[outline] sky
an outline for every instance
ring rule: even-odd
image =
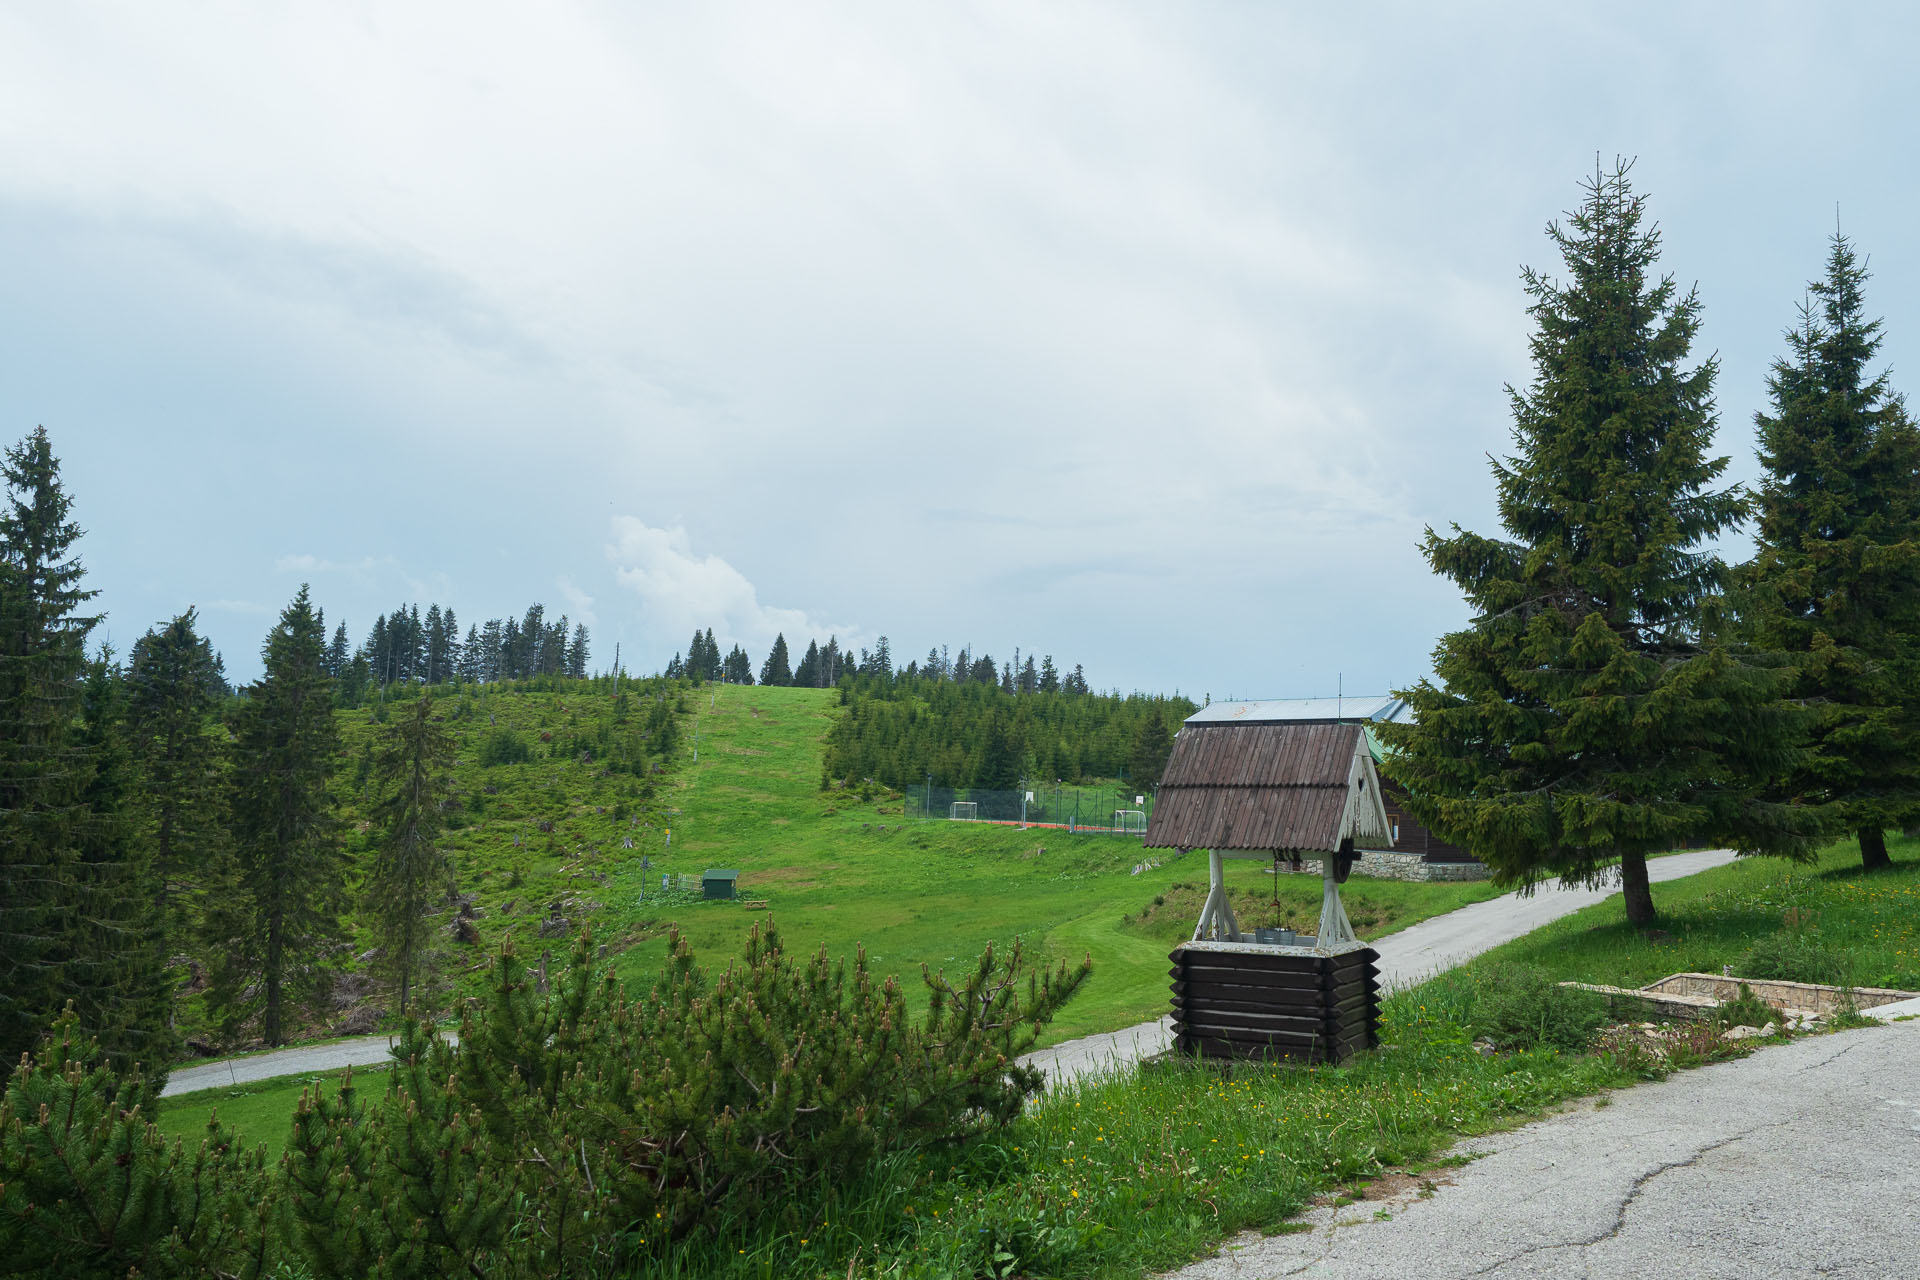
[[[0,6],[0,437],[47,426],[86,535],[79,547],[116,648],[192,605],[236,678],[255,678],[264,634],[300,585],[357,640],[397,603],[451,605],[463,626],[542,604],[591,628],[594,666],[658,671],[698,625],[762,660],[775,634],[868,647],[884,634],[899,662],[939,645],[1082,664],[1093,686],[1228,698],[1380,692],[1426,675],[1435,638],[1469,614],[1418,551],[1426,526],[1497,532],[1488,457],[1510,447],[1507,385],[1529,379],[1523,267],[1558,268],[1544,228],[1579,201],[1581,176],[1625,156],[1663,236],[1662,268],[1700,290],[1730,478],[1749,480],[1765,376],[1837,223],[1869,259],[1896,387],[1920,361],[1917,11],[1884,5],[733,4],[205,3]]]

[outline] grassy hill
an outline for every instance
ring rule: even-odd
[[[641,688],[619,719],[611,691],[580,685],[558,692],[497,689],[445,695],[447,726],[461,744],[455,782],[465,807],[449,842],[477,941],[444,943],[451,996],[475,989],[499,943],[511,938],[524,956],[562,955],[570,940],[539,935],[554,914],[591,930],[624,981],[644,985],[664,955],[668,930],[678,925],[705,966],[724,968],[755,924],[774,918],[792,950],[826,947],[837,956],[864,946],[876,970],[898,974],[911,1005],[925,1005],[919,967],[965,966],[988,944],[1022,943],[1044,959],[1094,959],[1094,975],[1050,1031],[1048,1042],[1132,1025],[1166,1012],[1168,950],[1192,929],[1206,885],[1206,862],[1197,856],[1133,872],[1151,854],[1133,837],[946,822],[904,822],[898,793],[819,789],[824,739],[839,710],[835,691],[729,686]],[[227,1122],[279,1149],[282,1125],[305,1081],[291,1080],[168,1099],[161,1123],[173,1135],[196,1131],[216,1104]],[[1485,884],[1426,885],[1354,879],[1342,891],[1350,915],[1363,933],[1374,937],[1493,894]],[[1320,908],[1319,876],[1270,876],[1260,862],[1228,862],[1236,909],[1243,923],[1312,926]],[[663,773],[609,771],[602,740],[626,752],[655,695],[678,707],[676,752]],[[739,869],[742,901],[709,902],[659,889],[661,875],[693,875],[716,865]],[[354,764],[380,728],[365,709],[341,713],[350,762],[340,783],[354,813],[365,805]],[[527,762],[486,765],[487,740],[505,729],[535,753]],[[364,849],[373,833],[358,827],[354,839]]]
[[[457,938],[451,911],[442,938],[442,1002],[477,989],[489,959],[507,938],[529,958],[563,953],[575,931],[589,928],[628,982],[644,982],[664,954],[669,928],[681,927],[704,964],[723,967],[755,924],[774,917],[791,947],[846,955],[863,946],[876,970],[900,974],[911,1002],[921,1001],[920,966],[967,965],[988,944],[1021,943],[1042,958],[1095,960],[1093,980],[1052,1031],[1055,1039],[1114,1029],[1164,1011],[1168,948],[1192,927],[1206,878],[1199,858],[1134,871],[1147,855],[1137,838],[965,823],[905,822],[897,792],[820,787],[824,741],[840,709],[836,691],[637,682],[621,703],[604,682],[569,682],[550,690],[482,686],[436,695],[459,749],[454,781],[461,804],[447,839],[466,913]],[[1356,925],[1377,935],[1489,894],[1485,886],[1354,882],[1345,896]],[[1243,922],[1313,924],[1320,902],[1318,877],[1282,877],[1277,892],[1262,863],[1229,863]],[[362,866],[379,835],[360,818],[376,796],[364,762],[381,728],[375,708],[339,712],[348,759],[338,783]],[[765,911],[661,889],[661,875],[696,877],[709,866],[739,869],[741,899],[767,903]],[[358,1007],[363,1031],[383,993],[351,976],[338,985],[343,1006],[305,1029],[311,1036],[338,1033]],[[661,759],[658,702],[674,715],[674,748]],[[355,939],[349,969],[364,968],[372,939],[363,933]]]

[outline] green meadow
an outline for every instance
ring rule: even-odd
[[[699,760],[682,763],[670,792],[671,848],[662,839],[647,872],[629,860],[609,885],[608,925],[624,943],[615,967],[628,981],[643,981],[664,955],[667,929],[676,924],[707,964],[725,964],[763,913],[742,904],[765,901],[790,946],[845,955],[863,947],[876,970],[899,974],[911,998],[918,997],[921,967],[968,966],[984,947],[1020,944],[1027,953],[1050,962],[1092,956],[1094,976],[1049,1033],[1051,1041],[1124,1027],[1166,1011],[1168,950],[1194,927],[1207,879],[1204,857],[1172,858],[1134,874],[1138,865],[1164,856],[1133,837],[947,821],[905,823],[898,795],[819,790],[822,740],[838,707],[833,691],[727,686],[703,691],[696,708]],[[1355,882],[1347,899],[1357,926],[1378,935],[1493,893],[1486,885],[1417,885]],[[1318,914],[1321,890],[1318,876],[1273,876],[1265,863],[1233,862],[1229,870],[1244,924],[1289,920],[1310,927]],[[663,872],[696,873],[708,867],[739,869],[741,902],[648,904]]]
[[[1660,919],[1657,928],[1643,933],[1625,923],[1618,900],[1586,908],[1489,953],[1478,964],[1518,963],[1539,968],[1563,979],[1636,987],[1680,971],[1707,972],[1868,987],[1920,990],[1920,840],[1888,834],[1893,869],[1863,875],[1857,846],[1850,840],[1827,847],[1810,863],[1758,856],[1653,888]]]

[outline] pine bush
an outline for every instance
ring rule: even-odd
[[[1006,1125],[1038,1090],[1041,1075],[1016,1061],[1085,978],[1089,965],[1035,973],[1017,948],[1003,961],[990,948],[959,983],[928,972],[929,1012],[915,1022],[892,978],[876,981],[861,954],[850,964],[788,956],[771,922],[751,935],[743,959],[709,980],[676,934],[666,967],[648,993],[634,1000],[593,966],[590,940],[580,939],[565,970],[545,982],[507,948],[496,961],[489,999],[466,1016],[457,1048],[439,1042],[417,1023],[406,1033],[383,1100],[365,1104],[350,1083],[329,1097],[318,1089],[302,1101],[286,1163],[288,1207],[303,1251],[318,1276],[554,1275],[606,1265],[732,1221],[770,1212],[785,1191],[858,1177],[884,1153]]]
[[[198,1145],[166,1141],[149,1118],[149,1087],[137,1072],[119,1076],[104,1062],[97,1042],[80,1039],[77,1016],[69,1007],[40,1052],[14,1070],[0,1105],[0,1275],[64,1278],[259,1276],[273,1264],[272,1199],[262,1148],[242,1152],[214,1118]]]
[[[1553,1048],[1570,1054],[1585,1051],[1606,1019],[1606,999],[1595,992],[1560,985],[1547,972],[1527,966],[1504,964],[1488,967],[1479,976],[1473,998],[1472,1019],[1474,1030],[1503,1050],[1523,1051],[1538,1048]]]

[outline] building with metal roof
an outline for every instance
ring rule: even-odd
[[[1211,703],[1183,722],[1188,725],[1209,724],[1345,723],[1392,722],[1411,720],[1412,712],[1406,700],[1387,694],[1326,698],[1269,699]]]
[[[1213,703],[1184,720],[1182,728],[1224,726],[1359,724],[1365,726],[1367,745],[1376,766],[1386,754],[1372,724],[1412,722],[1414,712],[1407,700],[1389,694],[1306,698],[1267,699]],[[1479,860],[1466,849],[1437,838],[1406,809],[1405,793],[1392,781],[1382,781],[1382,792],[1390,823],[1385,837],[1365,832],[1356,837],[1360,849],[1389,856],[1369,859],[1370,869],[1414,879],[1455,871],[1449,878],[1467,878],[1457,874],[1464,864],[1477,866]],[[1410,860],[1430,865],[1423,870],[1402,865]]]

